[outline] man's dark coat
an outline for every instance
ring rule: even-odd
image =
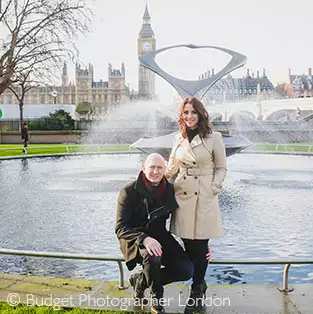
[[[166,186],[164,195],[158,203],[153,197],[152,192],[147,189],[144,184],[142,179],[143,173],[141,172],[136,181],[131,183],[121,190],[119,195],[117,209],[116,226],[115,231],[120,243],[120,247],[125,259],[128,269],[131,270],[136,266],[136,264],[141,262],[141,257],[139,253],[139,247],[143,248],[142,244],[144,239],[149,236],[153,237],[160,242],[162,246],[167,244],[167,250],[173,244],[172,237],[165,227],[166,220],[169,216],[178,206],[175,197],[173,186],[165,179]],[[173,243],[179,245],[175,240]]]
[[[27,127],[23,127],[22,130],[21,135],[22,139],[28,141],[28,128]]]

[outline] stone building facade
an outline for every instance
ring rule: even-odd
[[[108,81],[94,81],[94,69],[92,63],[85,68],[78,64],[76,65],[75,78],[76,85],[69,81],[68,76],[67,65],[64,63],[61,79],[62,84],[59,86],[49,86],[35,87],[29,90],[26,94],[24,104],[37,104],[41,105],[50,104],[74,104],[76,107],[83,103],[88,105],[89,111],[87,115],[81,116],[78,112],[76,118],[101,119],[106,112],[110,104],[117,104],[126,100],[129,98],[129,92],[125,82],[125,67],[122,62],[120,69],[113,69],[110,63],[108,67]],[[0,104],[10,105],[19,103],[11,91],[7,89],[0,97]]]
[[[263,100],[277,98],[278,94],[274,86],[267,76],[264,68],[261,76],[258,70],[255,76],[254,73],[250,73],[248,68],[246,74],[243,78],[235,78],[230,74],[225,77],[212,86],[204,97],[205,102],[216,102],[220,103],[225,102],[234,102],[242,100],[255,99],[258,94],[261,95]],[[213,70],[199,76],[199,79],[203,79],[214,75],[214,68]]]
[[[278,85],[278,88],[281,94],[282,94],[286,97],[293,98],[300,98],[313,97],[313,81],[312,68],[309,68],[307,74],[293,74],[291,73],[291,69],[289,69],[289,73],[288,77],[289,79],[287,83],[283,83]]]

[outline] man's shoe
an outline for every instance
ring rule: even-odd
[[[191,290],[190,296],[187,300],[186,305],[184,312],[184,314],[202,313],[206,313],[205,301],[204,299],[206,292],[207,287],[205,283],[203,283],[199,285],[192,285]]]
[[[138,273],[136,273],[130,276],[129,280],[130,284],[133,288],[134,292],[133,297],[135,299],[144,299],[144,294],[146,287],[147,289],[144,276],[142,272]]]
[[[156,292],[152,292],[151,299],[151,313],[158,314],[164,314],[165,312],[165,311],[164,307],[162,303],[163,299],[163,295],[164,289],[162,288],[161,290],[155,293]]]
[[[154,303],[151,307],[151,313],[158,314],[165,314],[165,310],[163,306],[161,305],[154,305]]]
[[[151,313],[158,314],[165,314],[165,310],[163,306],[159,304],[152,304],[151,307]]]

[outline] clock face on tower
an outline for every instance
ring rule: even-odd
[[[145,52],[146,51],[150,50],[152,46],[150,42],[143,42],[142,44],[142,48]]]

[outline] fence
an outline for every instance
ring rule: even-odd
[[[8,255],[27,256],[37,257],[54,258],[70,259],[87,260],[108,261],[117,262],[119,269],[119,289],[125,289],[127,288],[124,283],[124,273],[122,263],[124,259],[120,257],[108,257],[101,255],[87,254],[89,255],[81,254],[53,252],[28,251],[20,250],[14,250],[1,248],[0,250],[0,254]],[[313,264],[313,260],[296,259],[292,260],[272,260],[254,259],[248,260],[219,259],[215,259],[210,262],[210,264],[223,265],[265,265],[278,264],[285,265],[283,273],[283,279],[282,286],[279,290],[287,293],[293,291],[293,289],[288,287],[288,277],[289,269],[291,265],[300,264]]]

